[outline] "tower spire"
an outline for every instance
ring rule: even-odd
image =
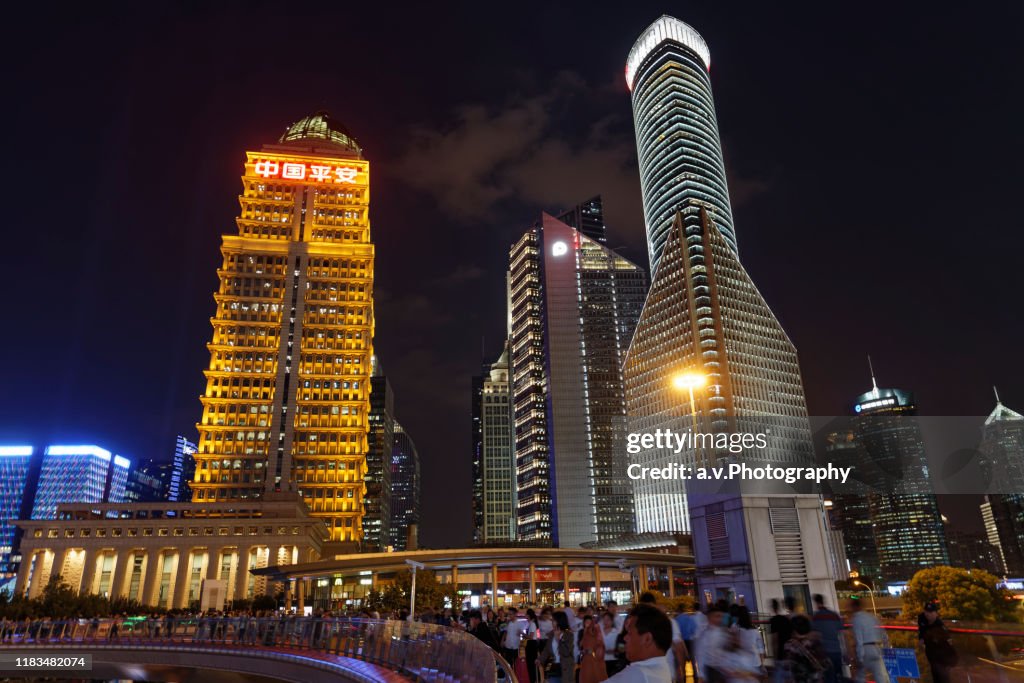
[[[993,384],[993,390],[997,404],[997,405],[1001,405],[1001,400],[999,396],[997,387]]]
[[[876,379],[872,361],[870,354],[868,354],[867,359],[868,359],[869,369],[871,375],[872,385],[872,392],[877,396],[879,391]]]

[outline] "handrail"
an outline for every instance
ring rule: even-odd
[[[431,680],[440,674],[457,683],[496,683],[496,669],[492,661],[492,649],[463,630],[429,623],[337,617],[322,618],[289,616],[256,617],[220,615],[216,616],[154,617],[103,619],[25,619],[17,621],[0,620],[0,649],[30,645],[69,648],[85,644],[149,647],[178,643],[210,647],[236,652],[251,648],[270,648],[287,651],[304,650],[360,660],[389,668],[414,680]]]
[[[517,678],[515,675],[513,667],[506,661],[504,657],[495,650],[491,649],[492,654],[498,666],[505,674],[507,683],[519,683]]]

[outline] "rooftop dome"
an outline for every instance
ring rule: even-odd
[[[345,126],[331,117],[326,111],[319,111],[292,124],[280,138],[278,143],[287,143],[311,141],[315,144],[322,141],[342,147],[352,152],[361,153],[360,148]]]

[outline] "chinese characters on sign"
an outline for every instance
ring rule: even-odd
[[[355,183],[359,169],[351,166],[342,166],[309,164],[301,162],[282,162],[266,159],[257,161],[254,165],[254,173],[264,178],[280,178],[290,180],[304,180],[308,179],[320,182],[349,183]]]

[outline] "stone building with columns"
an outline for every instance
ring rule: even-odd
[[[57,575],[80,593],[132,599],[159,609],[186,608],[201,600],[204,582],[215,581],[226,603],[288,588],[249,572],[270,566],[306,563],[318,560],[330,533],[323,521],[311,516],[307,507],[296,494],[271,494],[259,501],[222,503],[157,503],[59,504],[56,520],[28,520],[16,522],[23,531],[22,558],[14,593],[37,598],[51,577]],[[286,601],[291,602],[292,594],[286,590]]]

